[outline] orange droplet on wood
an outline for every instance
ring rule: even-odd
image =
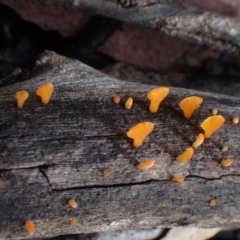
[[[216,204],[216,200],[215,199],[211,199],[209,203],[211,207],[212,206],[215,206]]]
[[[176,176],[172,178],[172,181],[175,182],[182,182],[186,179],[184,177],[180,176]]]
[[[224,146],[221,151],[221,152],[225,152],[228,151],[228,146]]]
[[[134,140],[133,142],[133,146],[136,147],[137,147],[141,146],[143,141],[152,131],[154,127],[154,124],[150,122],[140,122],[133,127],[126,133],[128,137]]]
[[[68,203],[72,208],[76,208],[77,206],[77,204],[75,200],[74,199],[70,199],[69,198]]]
[[[185,161],[190,160],[194,153],[194,151],[193,147],[190,147],[188,148],[181,154],[175,159],[182,162]]]
[[[126,102],[125,104],[125,108],[128,109],[130,109],[132,107],[133,103],[133,98],[131,97],[129,97]]]
[[[75,219],[71,219],[70,221],[70,225],[75,226],[77,225],[77,220]]]
[[[35,232],[35,227],[33,223],[30,219],[27,219],[25,222],[25,227],[29,234],[30,233],[31,234]]]
[[[203,100],[203,99],[197,96],[191,96],[186,98],[182,100],[181,100],[179,105],[182,110],[184,114],[185,119],[186,118],[190,118],[195,110],[199,107]]]
[[[217,108],[213,108],[212,110],[212,114],[215,115],[219,114],[218,113],[218,109]]]
[[[108,177],[109,176],[109,172],[107,170],[103,170],[102,173],[103,177]]]
[[[160,87],[153,89],[147,93],[147,98],[151,101],[150,104],[149,109],[151,113],[153,113],[157,112],[158,109],[160,104],[163,100],[169,93],[170,89],[167,87]]]
[[[146,160],[142,162],[137,164],[136,167],[136,168],[141,169],[146,169],[150,168],[154,165],[155,161],[153,159],[150,159]]]
[[[192,143],[192,147],[196,148],[200,146],[204,141],[204,135],[201,133],[200,133],[193,144]]]
[[[223,116],[219,115],[214,115],[216,116],[213,116],[206,118],[200,126],[204,130],[204,134],[205,138],[208,138],[215,132],[220,128],[222,127],[225,121],[225,118]]]
[[[17,91],[15,94],[15,97],[17,101],[17,106],[18,108],[22,108],[24,103],[27,99],[29,97],[29,93],[25,90],[19,90],[21,91]]]
[[[115,104],[116,102],[118,104],[119,103],[121,98],[119,97],[121,96],[118,95],[114,96],[113,100]]]
[[[43,104],[47,104],[49,101],[51,97],[54,90],[54,86],[51,82],[47,82],[42,84],[37,88],[36,93],[39,97],[40,95]]]
[[[239,122],[239,117],[235,116],[232,120],[233,123],[236,124]]]
[[[221,161],[221,165],[224,167],[226,167],[230,166],[233,162],[234,160],[230,158],[226,159],[225,159]]]

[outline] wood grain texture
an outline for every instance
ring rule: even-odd
[[[37,0],[42,3],[55,4],[59,4],[65,7],[77,9],[87,10],[93,13],[99,14],[126,22],[133,23],[141,25],[164,32],[172,36],[177,36],[182,38],[191,40],[200,44],[207,45],[217,50],[239,53],[240,45],[240,24],[238,20],[205,10],[201,8],[189,5],[179,0],[136,0],[126,1],[134,3],[129,5],[119,4],[123,1],[113,0]],[[12,7],[18,4],[16,0],[16,3],[12,3]]]
[[[137,228],[158,226],[167,227],[185,225],[203,227],[238,227],[240,222],[240,204],[239,125],[231,124],[232,116],[240,114],[239,99],[228,96],[170,87],[170,95],[163,101],[158,113],[152,114],[148,111],[149,103],[145,95],[153,86],[120,81],[103,74],[75,60],[63,57],[51,52],[45,52],[37,61],[35,67],[25,81],[0,88],[0,190],[1,194],[0,205],[0,238],[17,239],[44,238],[63,234],[93,232],[129,228]],[[201,131],[199,125],[207,117],[211,115],[211,109],[216,107],[226,120],[223,127],[207,140],[196,150],[192,160],[181,164],[175,160],[176,156],[189,147]],[[131,139],[126,136],[126,131],[139,122],[147,120],[155,124],[154,130],[139,148],[133,148]],[[185,119],[177,104],[182,98],[194,94],[204,98],[203,104],[194,113],[191,119]],[[48,105],[43,105],[34,93],[40,83],[51,81],[56,88]],[[21,89],[29,90],[30,96],[22,109],[17,109],[14,97],[15,92]],[[136,168],[136,163],[152,157],[156,163],[152,168],[143,171]],[[32,219],[36,227],[35,235],[28,235],[22,223],[28,218]],[[221,167],[220,162],[225,157],[234,157],[234,163],[226,168]],[[131,95],[135,101],[131,110],[124,109],[125,100]],[[184,183],[175,183],[170,180],[175,174],[187,177]],[[71,209],[67,203],[69,198],[74,198],[78,204],[78,209]],[[112,97],[117,94],[122,97],[120,104],[115,104]],[[69,225],[70,218],[76,218],[79,224],[75,227]],[[210,207],[208,201],[214,197],[217,203],[215,207]],[[230,146],[228,152],[220,153],[224,145]],[[102,169],[110,172],[108,177],[102,177]],[[205,185],[205,179],[210,179],[210,185]],[[130,217],[124,214],[129,211]]]

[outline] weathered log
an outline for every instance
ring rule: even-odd
[[[152,86],[120,81],[105,75],[75,60],[60,56],[52,52],[46,52],[37,60],[36,65],[25,81],[0,88],[0,238],[17,239],[44,238],[63,234],[84,233],[129,228],[141,228],[157,226],[168,227],[185,225],[203,227],[238,227],[240,222],[239,132],[239,125],[232,124],[232,117],[239,114],[240,99],[221,95],[177,88],[170,88],[170,92],[157,113],[151,114],[148,109],[149,103],[146,97],[146,92],[153,88]],[[226,119],[224,126],[198,148],[191,160],[183,163],[177,162],[175,157],[189,147],[201,131],[199,124],[207,117],[211,115],[211,110],[215,106]],[[155,129],[139,148],[134,148],[131,140],[126,135],[126,131],[139,122],[147,120],[155,123]],[[185,119],[177,104],[181,99],[192,94],[198,95],[204,99],[202,106],[197,109],[190,120]],[[35,94],[36,89],[42,82],[51,81],[56,88],[49,104],[44,105]],[[22,109],[17,109],[14,97],[15,91],[25,89],[31,94]],[[148,158],[155,159],[155,165],[147,170],[138,170],[134,165]],[[24,227],[24,221],[29,218],[35,223],[36,230],[33,235],[28,234]],[[221,167],[220,161],[227,157],[234,157],[234,163],[226,168]],[[124,108],[124,103],[128,96],[132,96],[134,100],[133,108],[128,110]],[[183,183],[175,183],[170,180],[175,174],[187,177]],[[74,198],[79,206],[73,210],[67,203],[69,198]],[[115,104],[112,97],[118,93],[122,98],[121,104]],[[78,225],[74,227],[68,223],[73,218],[78,219]],[[216,199],[216,207],[210,206],[208,201],[212,198]],[[224,145],[229,146],[229,151],[221,154],[221,150]],[[102,170],[110,172],[108,177],[102,177]],[[210,185],[205,185],[205,179],[210,180]]]
[[[99,14],[126,22],[134,23],[162,31],[172,36],[176,36],[194,41],[200,44],[211,46],[211,47],[220,51],[226,51],[238,53],[240,52],[240,23],[235,19],[205,10],[201,8],[185,4],[184,1],[174,0],[92,0],[39,0],[37,2],[61,5],[65,7],[78,9],[87,10],[93,13]],[[10,0],[6,1],[2,0],[2,2],[7,4],[16,10],[21,3],[16,0]],[[30,0],[30,4],[31,4],[37,1]]]

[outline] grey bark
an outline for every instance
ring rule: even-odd
[[[79,9],[77,8],[85,9],[94,13],[117,19],[122,21],[141,25],[164,32],[172,36],[176,36],[194,41],[200,44],[209,46],[216,50],[233,52],[237,54],[240,52],[240,23],[235,19],[228,17],[186,4],[178,0],[133,0],[129,1],[107,0],[38,0],[43,3],[58,4],[72,8]],[[134,4],[121,4],[121,2],[131,2]]]
[[[166,227],[180,226],[215,227],[238,227],[240,222],[240,204],[239,125],[231,124],[232,117],[240,113],[240,100],[233,97],[171,87],[169,96],[164,100],[157,114],[151,114],[148,109],[149,103],[145,95],[153,86],[120,81],[99,72],[75,60],[63,57],[51,52],[46,52],[37,61],[34,69],[29,73],[29,77],[24,81],[0,88],[0,239],[20,239],[43,238],[66,234],[87,233],[129,228],[144,228],[157,226]],[[199,126],[204,119],[211,115],[211,110],[215,106],[226,119],[224,126],[198,148],[190,161],[181,164],[175,160],[176,156],[189,147],[201,130]],[[139,148],[133,148],[131,139],[126,136],[126,131],[141,121],[151,121],[156,125],[154,130]],[[178,106],[178,102],[183,98],[195,94],[205,99],[202,106],[197,109],[190,120],[186,120]],[[48,105],[43,105],[35,94],[36,87],[47,81],[51,81],[56,88]],[[15,91],[25,89],[31,94],[22,109],[17,109],[14,97]],[[149,158],[155,159],[155,165],[147,170],[138,170],[134,165]],[[28,217],[36,225],[36,231],[32,236],[27,233],[23,224]],[[234,163],[228,168],[221,167],[220,162],[225,157],[234,157]],[[124,109],[124,102],[131,95],[135,101],[131,110]],[[176,175],[187,177],[183,183],[171,183],[171,178]],[[74,198],[79,206],[73,210],[67,203],[69,198]],[[122,99],[120,104],[113,103],[113,97],[118,93]],[[78,225],[74,227],[68,224],[71,218],[78,219]],[[208,201],[213,198],[217,201],[216,207],[211,207]],[[221,148],[225,145],[229,146],[229,151],[221,154]],[[109,170],[109,177],[103,177],[101,170]],[[210,179],[210,185],[205,185],[205,179]]]

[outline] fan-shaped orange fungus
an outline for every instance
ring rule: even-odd
[[[17,106],[18,108],[22,108],[24,103],[27,99],[29,97],[29,93],[25,90],[19,90],[21,91],[17,91],[15,94],[15,97],[17,101]]]
[[[194,153],[194,151],[193,147],[190,147],[188,148],[181,154],[175,159],[182,162],[183,161],[185,161],[190,160]]]
[[[218,113],[218,109],[217,108],[213,108],[212,110],[212,114],[215,115]]]
[[[209,203],[211,207],[212,206],[215,206],[216,204],[216,200],[215,199],[211,199]]]
[[[192,147],[197,148],[198,147],[203,143],[204,139],[204,135],[201,133],[200,133],[193,144],[192,143]]]
[[[194,112],[196,108],[198,108],[201,103],[202,103],[203,99],[197,96],[191,96],[186,98],[182,100],[181,100],[179,105],[182,110],[183,110],[184,116],[186,118],[190,118],[193,113]]]
[[[184,177],[180,176],[177,176],[173,177],[171,181],[176,182],[182,182],[186,179]]]
[[[119,97],[121,96],[117,95],[116,96],[115,95],[113,99],[114,103],[119,103],[121,98]]]
[[[232,120],[233,123],[236,124],[239,122],[239,117],[235,116]]]
[[[42,84],[37,88],[36,93],[39,97],[40,95],[43,104],[47,104],[48,103],[50,99],[54,89],[54,85],[50,82],[47,82]]]
[[[200,126],[201,126],[201,127],[205,132],[204,134],[205,138],[208,138],[224,124],[225,120],[226,119],[222,116],[220,115],[216,115],[214,116],[213,116],[206,118]]]
[[[125,105],[125,106],[126,109],[130,109],[132,106],[133,102],[133,98],[131,97],[129,97],[126,102]]]
[[[108,177],[109,176],[109,172],[107,170],[103,170],[102,173],[103,177]]]
[[[76,208],[77,206],[77,204],[75,200],[74,199],[70,199],[69,198],[68,203],[72,208]]]
[[[154,127],[154,124],[151,122],[140,122],[133,127],[126,133],[128,137],[133,139],[133,145],[134,147],[138,147],[142,145],[143,140],[151,133]]]
[[[169,88],[165,87],[158,87],[153,89],[149,92],[147,93],[147,97],[151,102],[149,108],[150,112],[153,113],[157,112],[158,109],[160,104],[163,100],[169,93]]]
[[[70,225],[75,226],[77,225],[77,220],[75,219],[71,219],[70,221]]]
[[[205,185],[209,185],[210,183],[209,179],[208,181],[207,179],[205,182]]]
[[[150,159],[146,160],[142,162],[137,164],[136,167],[136,168],[141,169],[146,169],[150,168],[154,165],[155,161],[153,159]]]
[[[29,234],[30,233],[31,234],[35,232],[35,227],[32,221],[28,219],[25,221],[25,227]]]
[[[225,159],[221,161],[221,165],[224,167],[230,166],[233,162],[233,159],[229,158],[227,159]]]

